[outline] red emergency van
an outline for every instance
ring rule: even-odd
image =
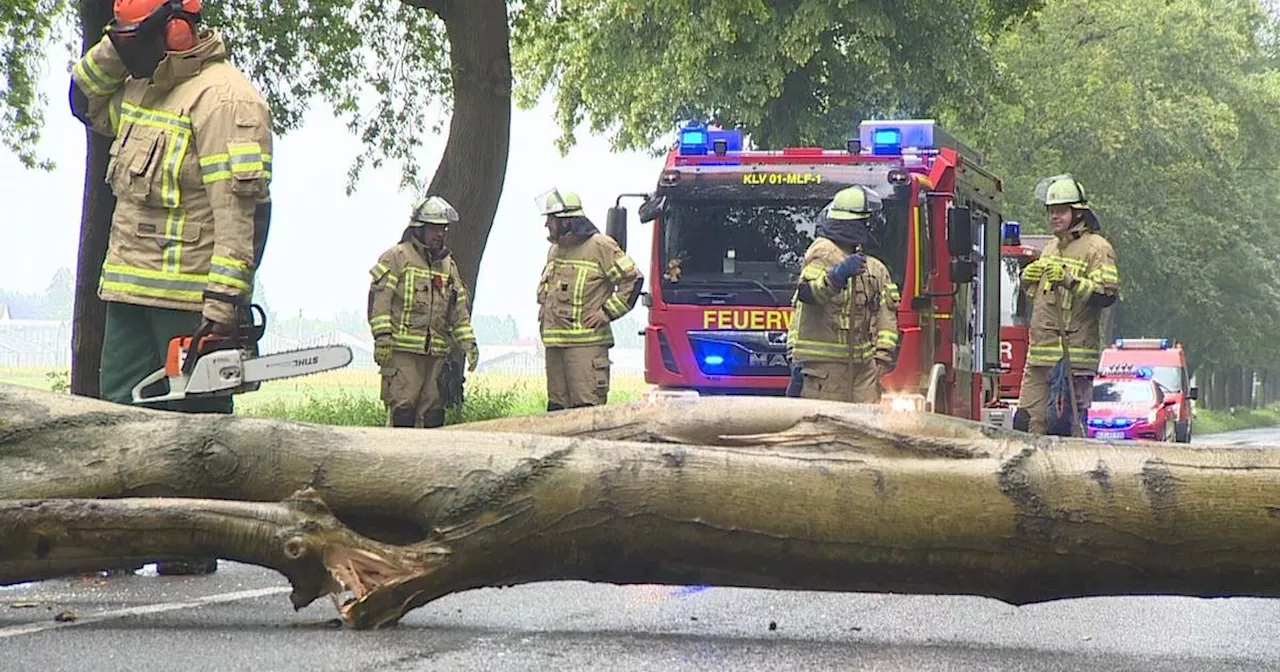
[[[1185,443],[1190,442],[1193,431],[1193,415],[1191,401],[1198,399],[1198,390],[1191,386],[1184,350],[1182,344],[1166,338],[1123,338],[1115,341],[1113,346],[1102,351],[1098,367],[1099,376],[1128,370],[1149,369],[1165,400],[1174,400],[1171,409],[1174,415],[1175,441]]]

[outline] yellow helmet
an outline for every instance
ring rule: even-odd
[[[554,188],[536,197],[535,202],[542,215],[547,215],[564,218],[584,216],[581,199],[575,192],[560,192]]]
[[[411,217],[410,226],[421,226],[425,224],[450,225],[459,221],[459,216],[456,210],[443,198],[439,196],[431,196],[422,200],[414,207]]]
[[[1076,209],[1089,209],[1087,196],[1083,187],[1071,174],[1063,174],[1057,176],[1046,178],[1038,183],[1035,192],[1037,200],[1047,207],[1058,205],[1068,205]]]
[[[860,185],[856,185],[840,190],[826,207],[825,216],[831,219],[842,220],[853,220],[866,219],[873,213],[881,210],[882,202],[876,191]]]

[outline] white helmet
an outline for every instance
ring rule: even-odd
[[[410,226],[419,226],[427,224],[447,225],[459,222],[459,215],[452,205],[440,196],[431,196],[422,200],[414,207],[411,217]]]
[[[542,215],[564,218],[584,216],[581,199],[575,192],[561,192],[554,188],[536,197],[535,202]]]

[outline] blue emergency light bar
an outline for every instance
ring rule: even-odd
[[[1154,375],[1154,370],[1148,366],[1140,366],[1136,367],[1132,364],[1115,364],[1103,368],[1100,372],[1104,377],[1131,377],[1144,380],[1151,379]]]
[[[1170,349],[1173,345],[1171,339],[1163,338],[1161,339],[1117,339],[1114,343],[1114,347],[1121,350],[1152,349]]]
[[[935,150],[935,120],[874,120],[861,122],[859,126],[859,138],[864,151],[869,147],[871,155],[901,155],[904,149]]]
[[[741,129],[710,129],[697,122],[691,122],[679,131],[678,155],[689,156],[705,156],[713,153],[717,154],[742,151],[743,135]]]

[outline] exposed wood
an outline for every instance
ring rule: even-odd
[[[183,416],[0,385],[0,499],[8,511],[35,510],[28,516],[0,516],[0,584],[100,566],[113,551],[130,559],[213,554],[275,567],[295,582],[295,596],[314,597],[327,579],[327,592],[351,591],[342,613],[355,628],[392,624],[406,611],[448,593],[483,586],[565,579],[626,583],[702,584],[792,589],[983,595],[1019,604],[1069,597],[1138,594],[1275,596],[1280,593],[1280,451],[1269,448],[1215,448],[1034,439],[939,416],[884,415],[876,408],[789,399],[710,398],[693,402],[619,405],[479,424],[462,431],[327,427],[225,416]],[[60,531],[87,512],[111,516],[81,528],[155,530],[178,520],[201,531],[192,542],[150,533],[135,544]],[[310,553],[336,560],[303,572],[281,560],[281,542],[302,525],[299,516],[316,519]],[[33,504],[32,500],[166,496],[176,495],[256,503],[158,501],[139,519],[140,502],[126,502],[120,512],[87,502]],[[295,493],[308,487],[349,530],[327,519],[319,502],[298,514]]]

